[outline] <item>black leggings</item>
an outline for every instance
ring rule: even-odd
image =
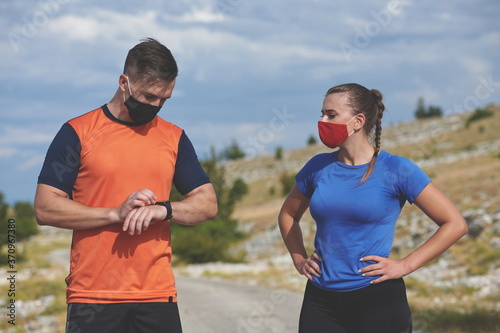
[[[407,300],[405,287],[402,277],[401,279],[389,280],[357,290],[348,292],[336,292],[326,291],[318,288],[308,281],[305,292],[299,323],[299,333],[412,333],[412,327],[411,314]]]

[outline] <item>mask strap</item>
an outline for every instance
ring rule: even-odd
[[[346,124],[346,125],[350,123],[352,120],[353,119],[357,116],[355,114]],[[351,136],[355,131],[354,128],[353,131],[347,136]]]
[[[130,87],[130,82],[128,76],[126,76],[128,89],[129,91],[130,96],[132,96],[131,90]],[[125,94],[123,95],[124,97],[124,102],[126,101]]]

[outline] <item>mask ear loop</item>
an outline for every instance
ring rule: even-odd
[[[132,96],[131,90],[130,87],[130,82],[128,76],[126,76],[128,89],[129,91],[130,96]],[[123,95],[124,99],[124,103],[126,101],[125,94]]]
[[[355,114],[345,125],[349,124],[352,120],[353,119],[357,116]],[[352,135],[355,131],[354,128],[353,130],[348,136],[348,137]]]

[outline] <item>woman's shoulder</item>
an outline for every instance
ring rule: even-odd
[[[309,160],[306,164],[306,165],[311,164],[315,165],[320,164],[328,164],[332,162],[337,160],[338,150],[333,152],[327,153],[322,153],[315,155],[311,158]]]
[[[385,162],[385,163],[394,164],[409,163],[407,162],[413,163],[409,158],[402,156],[392,154],[384,150],[382,150],[379,155],[379,160],[381,160]]]
[[[419,169],[418,165],[409,158],[403,156],[395,155],[385,151],[381,151],[379,155],[379,161],[383,163],[388,169],[395,171],[399,171],[406,172],[411,169]]]
[[[302,168],[299,174],[312,174],[324,169],[327,166],[336,161],[337,151],[330,153],[321,153],[314,156],[308,160]]]

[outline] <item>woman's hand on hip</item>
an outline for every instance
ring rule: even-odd
[[[317,262],[322,260],[320,256],[316,253],[313,253],[310,257],[306,258],[303,259],[296,267],[299,273],[305,276],[310,280],[312,281],[313,280],[313,276],[318,277],[320,276],[321,270]]]
[[[386,280],[400,278],[410,273],[404,260],[399,260],[378,256],[373,255],[369,255],[364,257],[359,260],[363,262],[370,261],[377,262],[361,269],[357,271],[364,276],[368,277],[373,276],[381,276],[376,279],[371,281],[371,284],[374,284],[382,282]]]

